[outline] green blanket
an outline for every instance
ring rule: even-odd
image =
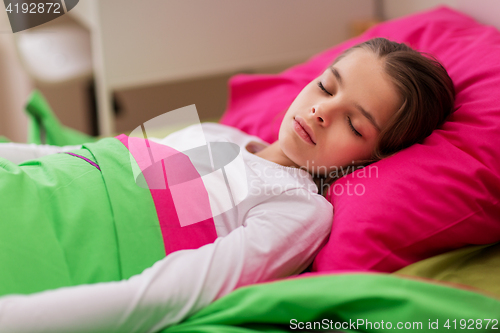
[[[84,143],[94,142],[98,139],[62,125],[57,118],[49,105],[39,90],[34,90],[31,94],[25,107],[25,111],[29,118],[28,143],[45,144],[58,146],[83,144]]]
[[[335,274],[313,276],[256,285],[239,289],[198,312],[180,324],[166,329],[161,332],[218,333],[283,332],[294,331],[389,332],[393,331],[424,332],[453,332],[473,329],[475,331],[500,331],[500,301],[481,294],[444,285],[394,276],[387,274]]]
[[[0,211],[2,215],[0,222],[0,296],[12,293],[30,293],[58,287],[117,280],[129,277],[140,272],[165,256],[163,240],[150,190],[137,186],[131,172],[129,151],[115,138],[107,138],[95,143],[85,144],[83,149],[72,151],[76,156],[65,153],[50,155],[17,165],[0,157]]]

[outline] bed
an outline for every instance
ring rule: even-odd
[[[377,164],[378,176],[362,177],[354,173],[338,181],[338,185],[364,186],[364,196],[349,195],[331,188],[329,197],[334,206],[335,214],[329,242],[317,256],[310,272],[299,277],[239,289],[165,332],[232,332],[318,330],[375,332],[396,329],[452,331],[464,329],[497,330],[500,313],[500,190],[499,148],[500,116],[498,87],[500,83],[500,33],[496,28],[477,23],[473,18],[448,7],[441,7],[380,24],[358,37],[325,51],[306,62],[274,76],[242,75],[232,78],[229,107],[221,121],[272,142],[277,138],[277,132],[283,112],[303,86],[322,71],[343,49],[370,38],[383,37],[406,43],[421,51],[434,55],[442,62],[454,81],[457,93],[455,111],[445,124],[422,143],[413,146]]]
[[[486,331],[500,330],[500,169],[497,164],[500,159],[500,94],[500,33],[496,28],[480,24],[467,15],[447,7],[441,7],[377,25],[357,38],[347,41],[277,75],[237,75],[230,80],[230,101],[221,123],[233,126],[270,142],[275,141],[283,112],[303,86],[323,71],[342,50],[372,37],[383,37],[407,43],[418,50],[432,54],[441,61],[454,81],[457,93],[455,111],[445,124],[424,141],[375,164],[377,173],[368,176],[359,170],[337,181],[327,196],[334,206],[335,215],[329,241],[317,256],[309,272],[287,279],[241,288],[224,297],[177,325],[167,328],[161,332],[253,332],[314,331],[371,332],[397,329],[449,331],[467,329]],[[34,95],[28,104],[28,112],[32,117],[31,141],[65,145],[95,140],[54,124],[45,124],[45,133],[40,133],[40,98]],[[362,194],[354,195],[338,190],[349,183],[363,189]]]

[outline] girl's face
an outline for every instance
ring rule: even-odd
[[[279,133],[279,145],[284,154],[299,167],[305,168],[311,173],[325,174],[337,168],[348,166],[361,160],[369,159],[376,146],[378,135],[389,119],[401,105],[401,101],[394,85],[383,69],[383,61],[371,52],[363,49],[356,49],[329,68],[320,76],[308,84],[299,94],[289,108],[282,122]]]

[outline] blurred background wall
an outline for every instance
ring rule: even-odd
[[[311,48],[310,53],[304,52],[299,56],[281,56],[284,61],[232,69],[228,71],[194,74],[179,79],[125,87],[115,91],[115,131],[119,133],[129,131],[146,121],[165,112],[195,103],[202,120],[216,120],[225,109],[228,96],[227,81],[231,76],[241,72],[250,73],[276,73],[305,60],[318,51]],[[24,103],[32,89],[36,87],[42,92],[63,124],[90,134],[95,134],[95,114],[93,102],[89,97],[89,80],[76,80],[62,84],[46,84],[33,79],[31,74],[19,59],[19,52],[8,22],[7,14],[3,10],[0,19],[0,135],[4,135],[13,141],[26,142],[27,120],[23,110]],[[307,0],[308,4],[319,11],[328,10],[332,28],[319,36],[310,35],[311,39],[323,39],[328,41],[327,47],[341,42],[360,32],[379,20],[395,18],[443,4],[453,7],[468,7],[474,12],[474,1],[466,0],[345,0]],[[89,10],[88,0],[80,0],[73,15],[65,15],[40,27],[49,31],[59,25],[75,25],[83,29],[90,29],[84,17]],[[300,32],[300,27],[317,24],[317,17],[302,17],[298,14],[294,19]],[[288,8],[284,7],[281,13],[273,13],[272,17],[278,28]],[[480,0],[484,2],[491,2],[491,6],[499,6],[500,0]],[[265,35],[255,35],[256,40],[265,38]],[[217,13],[222,9],[214,6],[213,13]],[[178,41],[177,47],[182,47],[182,41]],[[260,24],[257,17],[254,24]],[[179,27],[179,29],[189,29],[189,27]],[[126,33],[122,42],[126,42]],[[37,27],[28,30],[36,31]],[[241,40],[241,44],[249,41]],[[121,15],[118,10],[115,15]],[[210,11],[204,14],[210,16]]]
[[[14,44],[12,31],[9,24],[6,11],[0,10],[0,135],[4,135],[14,141],[25,142],[27,133],[27,119],[22,111],[24,103],[33,87],[33,84],[19,62]]]

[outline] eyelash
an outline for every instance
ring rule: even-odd
[[[326,90],[326,89],[321,82],[318,82],[318,87],[325,93],[331,96],[333,96],[333,94]]]
[[[356,136],[362,137],[362,134],[357,131],[352,124],[352,122],[350,118],[351,117],[347,117],[348,121],[348,123],[351,129]]]

